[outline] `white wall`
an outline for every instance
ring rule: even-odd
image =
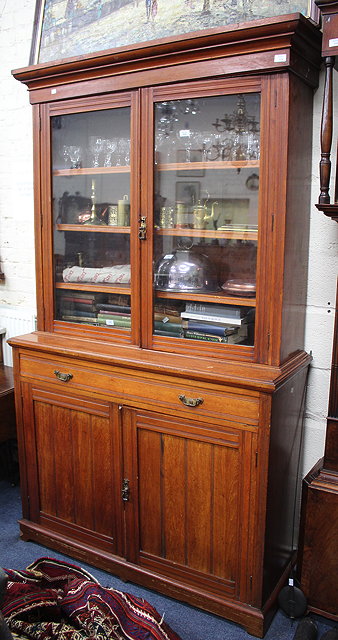
[[[32,132],[31,109],[26,88],[11,77],[11,69],[26,66],[29,58],[35,0],[23,0],[19,1],[0,0],[0,77],[1,87],[0,110],[0,253],[1,267],[6,277],[5,283],[0,283],[0,319],[2,307],[13,307],[26,316],[35,311],[35,284],[34,261],[32,149]],[[318,164],[320,157],[319,138],[324,74],[315,97],[312,196],[309,277],[306,342],[306,349],[313,352],[313,364],[310,375],[306,411],[303,472],[307,471],[323,453],[325,434],[331,358],[337,264],[337,249],[338,225],[317,211],[315,204],[318,198],[319,188]],[[336,87],[336,112],[338,109],[338,82],[335,73]],[[336,146],[336,135],[333,144],[334,150]]]
[[[322,454],[324,449],[330,378],[334,315],[336,300],[336,280],[338,272],[338,224],[327,217],[316,209],[315,204],[318,200],[320,189],[319,175],[321,114],[325,76],[323,70],[321,74],[319,87],[315,94],[314,101],[312,181],[310,245],[305,349],[313,353],[313,361],[310,372],[306,407],[303,469],[308,471]],[[338,127],[338,74],[334,71],[334,120],[333,145],[330,195],[332,203],[334,198],[334,187],[336,167],[336,154]]]

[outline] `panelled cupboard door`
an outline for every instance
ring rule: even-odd
[[[154,413],[123,409],[123,433],[125,457],[124,474],[129,486],[129,498],[125,504],[127,531],[135,531],[135,537],[130,536],[127,548],[127,559],[148,569],[200,588],[207,586],[212,592],[239,599],[247,585],[240,585],[240,577],[243,571],[250,571],[249,529],[252,516],[251,508],[254,503],[255,473],[252,452],[255,435],[248,430],[208,425],[184,419],[172,418]]]
[[[107,402],[79,397],[60,392],[56,393],[48,389],[26,384],[24,388],[24,413],[27,471],[27,484],[30,510],[29,519],[57,532],[112,553],[120,553],[121,525],[119,515],[121,508],[117,501],[120,488],[119,461],[119,449],[120,433],[118,408]]]

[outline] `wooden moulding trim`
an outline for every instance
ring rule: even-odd
[[[327,492],[331,493],[338,494],[338,473],[324,469],[320,470],[318,476],[314,477],[311,483],[311,490],[317,490],[321,491],[325,490]]]
[[[220,360],[193,356],[164,353],[140,348],[134,345],[114,345],[88,339],[73,338],[65,341],[63,336],[52,333],[36,332],[12,338],[7,342],[13,347],[42,353],[46,353],[59,357],[68,357],[108,365],[178,377],[229,385],[257,391],[272,393],[293,375],[297,374],[300,369],[309,366],[312,357],[303,351],[298,351],[290,356],[280,367],[261,364],[233,361],[224,359]]]
[[[309,603],[308,608],[309,612],[312,612],[320,616],[336,621],[338,621],[338,614],[331,613],[323,610],[310,604]]]
[[[94,565],[99,568],[113,573],[122,579],[128,581],[135,581],[139,584],[170,596],[219,615],[244,627],[250,633],[262,638],[264,629],[264,618],[261,612],[255,608],[237,601],[208,594],[205,590],[191,587],[171,578],[166,578],[162,575],[130,563],[123,558],[69,538],[31,521],[23,519],[19,521],[23,540],[32,540],[51,548],[64,552],[72,557]]]
[[[140,70],[151,63],[153,68],[169,65],[182,64],[187,62],[233,55],[239,55],[252,52],[265,52],[286,47],[290,48],[293,42],[304,42],[308,64],[319,72],[321,37],[319,29],[300,14],[296,13],[286,16],[282,16],[230,26],[220,29],[212,29],[154,41],[119,48],[18,69],[12,72],[15,78],[26,84],[31,89],[45,87],[57,84],[107,76],[130,71]]]
[[[317,209],[323,213],[328,217],[329,217],[334,221],[338,222],[338,203],[334,204],[316,204]]]
[[[338,12],[338,0],[337,1],[329,0],[315,0],[315,3],[320,10],[324,15]]]

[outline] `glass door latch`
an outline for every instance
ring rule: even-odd
[[[138,236],[140,240],[145,240],[146,238],[147,227],[146,222],[146,216],[140,216],[140,218],[139,231]]]

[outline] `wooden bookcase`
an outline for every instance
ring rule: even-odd
[[[303,349],[307,271],[313,89],[317,86],[320,61],[320,30],[304,17],[298,14],[200,33],[17,70],[13,76],[28,86],[34,117],[38,331],[13,339],[23,513],[20,526],[23,539],[32,539],[121,576],[237,622],[254,635],[262,636],[271,620],[279,590],[283,586],[296,553],[293,527],[305,386],[310,357]],[[115,159],[103,155],[102,139],[131,139]],[[208,329],[196,329],[193,316],[200,311]],[[76,159],[71,159],[69,147],[81,147]]]

